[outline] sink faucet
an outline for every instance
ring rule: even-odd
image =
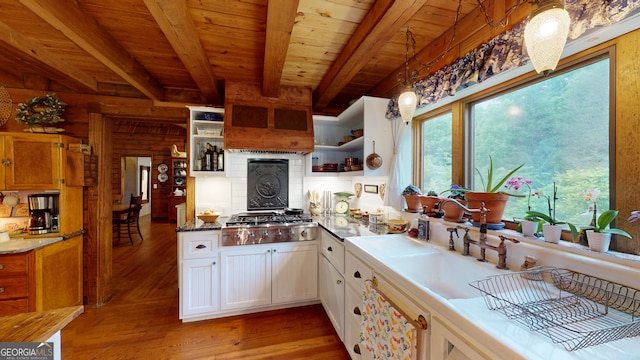
[[[461,204],[454,199],[446,199],[442,201],[442,204],[450,202],[461,208],[465,211],[471,213],[480,213],[480,232],[478,240],[472,240],[469,235],[467,230],[463,238],[463,246],[464,246],[462,254],[468,257],[469,253],[470,244],[477,244],[480,248],[480,256],[479,261],[486,262],[486,249],[490,249],[495,250],[498,254],[498,264],[496,267],[500,269],[508,269],[506,265],[506,259],[507,249],[504,243],[506,239],[515,243],[520,243],[517,239],[506,237],[501,234],[499,237],[501,241],[498,246],[490,245],[487,241],[487,232],[486,213],[491,210],[486,208],[484,202],[481,203],[481,207],[478,209],[470,209]]]

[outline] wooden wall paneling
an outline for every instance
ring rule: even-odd
[[[636,46],[640,43],[640,29],[617,38],[615,57],[615,97],[616,121],[615,148],[616,164],[615,185],[616,189],[615,200],[615,208],[621,212],[614,226],[628,231],[635,239],[629,239],[619,236],[612,243],[612,248],[621,251],[628,251],[640,255],[640,225],[636,223],[629,223],[625,221],[631,211],[640,209],[640,183],[639,179],[640,169],[639,153],[640,145],[640,108],[637,103],[640,98],[640,47]]]
[[[111,128],[112,122],[97,113],[89,113],[89,144],[98,158],[99,170],[98,185],[87,188],[87,197],[90,204],[85,214],[90,225],[85,235],[84,265],[85,273],[85,296],[87,304],[100,306],[109,301],[112,296],[112,210],[112,181],[104,174],[112,174],[112,166],[113,141]]]

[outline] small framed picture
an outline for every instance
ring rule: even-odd
[[[378,192],[378,186],[376,185],[364,185],[364,191],[367,193],[372,193],[377,194]]]

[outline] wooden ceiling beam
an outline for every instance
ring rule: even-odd
[[[207,55],[200,41],[200,37],[197,30],[186,1],[164,0],[143,0],[146,6],[189,73],[197,84],[203,95],[210,103],[222,103],[220,90],[218,89],[217,80]]]
[[[375,2],[373,6],[360,24],[318,86],[314,94],[314,111],[323,111],[328,105],[349,82],[407,22],[424,5],[427,0],[416,0],[412,1],[400,0],[380,0]]]
[[[121,45],[85,11],[74,0],[19,0],[20,3],[36,14],[43,20],[61,32],[77,45],[117,74],[150,99],[157,100],[162,100],[164,96],[163,88],[157,80],[147,72],[145,68],[135,60],[131,54]]]
[[[42,71],[49,78],[63,84],[69,88],[84,92],[96,93],[98,89],[97,81],[92,77],[74,66],[58,58],[45,48],[18,33],[2,22],[0,22],[0,49],[4,55],[10,55],[17,60]]]
[[[268,0],[267,19],[263,71],[263,95],[267,97],[274,97],[278,95],[281,79],[297,11],[299,2],[298,0]]]
[[[134,105],[112,104],[93,104],[91,111],[100,113],[105,116],[114,118],[125,119],[132,119],[152,121],[159,123],[186,123],[188,116],[188,111],[186,107],[178,107],[170,106],[166,107],[162,106],[142,106]]]

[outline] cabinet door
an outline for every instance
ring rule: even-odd
[[[209,258],[209,259],[184,260],[181,265],[181,284],[182,288],[180,292],[180,319],[195,315],[206,315],[218,311],[219,307],[218,289],[219,281],[217,258]]]
[[[273,245],[272,252],[272,303],[274,304],[305,300],[316,299],[318,295],[318,258],[317,245],[313,244],[297,245],[289,244],[279,245]]]
[[[224,310],[248,308],[257,306],[268,305],[271,303],[271,246],[258,246],[254,245],[236,249],[223,250],[220,252],[221,260],[221,309]]]
[[[5,136],[5,154],[4,158],[11,163],[5,167],[5,188],[11,190],[30,189],[55,189],[60,187],[61,175],[62,147],[63,145],[58,136],[49,136],[45,135],[37,136],[15,136]]]
[[[343,276],[334,268],[324,256],[321,256],[320,263],[320,274],[319,278],[320,288],[320,298],[325,310],[335,329],[340,339],[344,341],[344,314],[345,284]]]

